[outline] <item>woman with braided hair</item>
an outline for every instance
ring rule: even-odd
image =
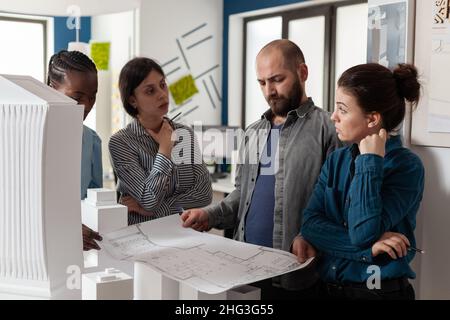
[[[62,50],[52,56],[49,63],[48,72],[47,85],[75,100],[81,105],[84,105],[84,115],[83,120],[85,120],[95,103],[98,86],[97,68],[91,59],[84,54],[78,51],[70,51]],[[82,152],[81,175],[81,200],[87,196],[87,189],[92,188],[101,188],[103,184],[102,179],[103,174],[102,169],[101,140],[95,131],[83,125]],[[83,225],[83,250],[100,249],[94,240],[101,240],[101,237],[94,231]]]

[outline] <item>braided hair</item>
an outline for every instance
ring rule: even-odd
[[[77,51],[72,51],[62,50],[52,56],[49,62],[48,70],[47,85],[55,88],[55,84],[63,84],[65,75],[68,71],[91,72],[97,73],[97,69],[93,61],[87,56],[81,52]]]

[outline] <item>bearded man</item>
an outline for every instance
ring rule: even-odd
[[[308,76],[308,68],[301,50],[294,42],[283,39],[273,41],[263,47],[256,57],[256,66],[257,78],[263,94],[270,107],[257,122],[250,125],[246,130],[245,139],[241,144],[236,172],[235,190],[219,203],[200,209],[191,209],[184,212],[181,217],[185,227],[191,227],[199,231],[205,231],[211,228],[234,228],[234,239],[249,243],[289,251],[293,242],[301,227],[303,212],[311,195],[322,165],[329,153],[340,146],[334,126],[328,113],[314,105],[313,100],[307,96],[305,86]],[[314,267],[299,270],[254,284],[261,288],[262,299],[296,299],[316,297],[317,277]]]

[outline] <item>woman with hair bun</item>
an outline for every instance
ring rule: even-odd
[[[413,65],[400,64],[393,72],[377,63],[353,66],[341,75],[336,93],[336,106],[331,118],[334,122],[339,138],[350,145],[332,153],[324,164],[313,194],[305,211],[301,232],[292,245],[292,250],[301,262],[319,253],[318,269],[323,283],[323,294],[327,297],[342,299],[415,299],[414,290],[408,280],[416,277],[409,264],[414,257],[416,216],[421,202],[424,186],[424,170],[421,160],[408,149],[404,148],[398,130],[404,118],[407,100],[416,106],[420,96],[420,87],[417,70]]]

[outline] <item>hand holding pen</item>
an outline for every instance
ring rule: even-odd
[[[406,257],[409,251],[413,251],[421,253],[424,253],[424,251],[411,246],[410,242],[406,236],[400,233],[394,232],[385,232],[382,236],[372,247],[372,256],[375,257],[383,253],[387,253],[392,259],[396,259]]]
[[[408,246],[408,251],[414,251],[418,253],[424,254],[425,252],[426,251],[415,247],[410,246],[409,248]]]

